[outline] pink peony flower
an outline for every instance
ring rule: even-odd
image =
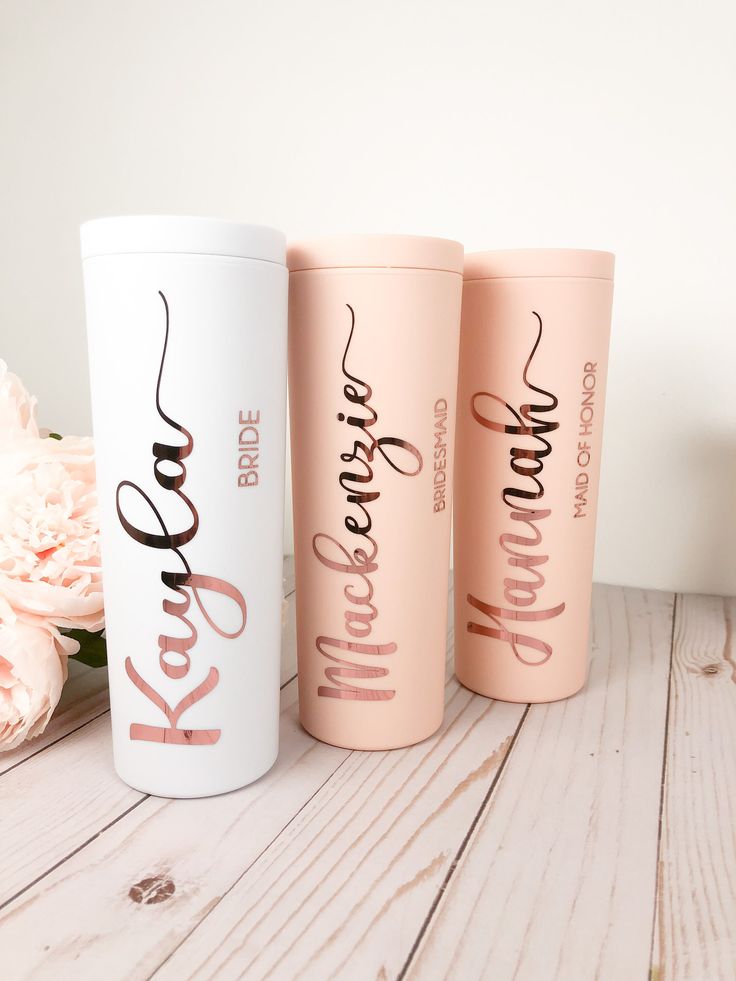
[[[4,444],[18,437],[38,437],[39,433],[35,418],[35,412],[36,400],[29,395],[19,378],[15,375],[8,371],[6,363],[0,359],[0,440]]]
[[[99,524],[92,439],[69,436],[59,439],[40,437],[35,418],[35,403],[17,378],[0,362],[0,571],[0,749],[5,748],[3,730],[15,743],[17,732],[25,739],[43,730],[57,702],[66,672],[66,657],[77,652],[80,644],[60,631],[72,628],[97,631],[104,627],[104,617],[99,546]]]
[[[58,702],[67,673],[66,658],[59,655],[54,637],[48,630],[19,621],[10,622],[0,621],[0,751],[12,749],[25,740],[41,733],[46,726]]]
[[[99,541],[99,524],[95,478],[93,442],[91,438],[67,436],[60,439],[18,439],[4,451],[5,465],[0,464],[0,599],[4,599],[22,620],[64,628],[77,628],[95,631],[102,629],[104,622]]]

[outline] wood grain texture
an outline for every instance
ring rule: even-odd
[[[46,730],[41,736],[0,757],[0,831],[3,843],[0,907],[76,850],[147,796],[122,784],[113,772],[106,669],[93,669],[72,661],[59,705]],[[292,603],[285,600],[282,648],[282,683],[295,675],[295,629]],[[293,559],[286,558],[284,568],[284,590],[290,597],[293,592]]]
[[[284,605],[281,753],[272,773],[240,792],[203,800],[169,802],[126,789],[113,773],[103,673],[76,666],[48,733],[0,760],[0,903],[2,978],[109,979],[178,978],[366,979],[567,981],[641,978],[707,981],[736,978],[736,657],[731,629],[736,600],[678,597],[672,647],[673,596],[615,587],[595,587],[592,673],[585,691],[566,702],[529,707],[490,702],[459,687],[448,662],[446,720],[439,734],[417,746],[388,753],[353,753],[318,743],[297,725],[294,596]],[[293,566],[285,565],[285,593],[293,592]]]
[[[495,793],[488,803],[429,922],[415,957],[407,966],[407,977],[546,981],[595,978],[617,980],[647,976],[656,872],[656,850],[673,600],[672,595],[601,586],[594,590],[592,663],[587,689],[567,701],[531,707]]]
[[[269,849],[247,871],[155,977],[160,980],[171,978],[365,978],[396,977],[471,821],[490,789],[526,707],[494,702],[469,693],[452,677],[447,683],[446,718],[439,733],[418,745],[388,753],[353,752]]]
[[[106,964],[106,978],[145,978],[177,947],[299,813],[335,770],[351,755],[349,751],[318,743],[298,726],[295,683],[291,682],[283,689],[280,757],[274,769],[258,782],[236,793],[195,801],[170,801],[148,798],[9,906],[0,920],[0,946],[10,951],[8,961],[18,976],[50,977],[99,978],[99,964]],[[54,915],[56,910],[74,909],[73,941],[69,937],[69,921]],[[284,646],[294,643],[287,629]]]
[[[13,750],[0,754],[0,775],[40,752],[82,726],[104,714],[109,708],[107,668],[91,668],[70,659],[69,666],[69,675],[63,689],[59,703],[45,731],[36,738],[25,742]]]
[[[102,964],[106,980],[146,978],[187,935],[289,823],[349,753],[317,743],[300,728],[296,716],[296,682],[289,683],[282,693],[283,716],[280,759],[266,777],[232,794],[197,800],[168,800],[148,798],[39,882],[0,916],[0,949],[4,949],[3,962],[13,977],[99,979]]]
[[[669,981],[736,978],[736,646],[732,627],[736,621],[736,600],[717,597],[678,596],[675,630],[660,851],[658,897],[652,955],[652,977]]]
[[[3,858],[3,884],[7,898],[24,885],[27,890],[0,913],[0,945],[10,977],[99,978],[100,964],[106,964],[105,977],[146,977],[202,917],[238,874],[262,851],[349,753],[319,744],[302,730],[297,720],[295,669],[295,638],[292,597],[285,610],[282,649],[282,719],[279,763],[267,776],[239,792],[209,799],[170,801],[147,797],[127,788],[112,772],[109,721],[106,715],[6,774],[4,790],[16,808],[7,821],[13,840],[11,867]],[[78,812],[89,809],[88,823],[98,834],[89,839],[87,824],[75,827]],[[64,781],[71,800],[49,808]],[[286,591],[293,594],[293,577],[287,564]],[[116,794],[125,799],[115,806]],[[29,821],[34,832],[29,843]],[[60,829],[50,834],[53,823]]]
[[[142,794],[127,787],[113,774],[109,718],[106,714],[74,732],[64,739],[4,774],[0,782],[2,801],[0,832],[2,843],[2,874],[0,878],[0,907],[50,868],[86,843],[130,807],[142,799]]]

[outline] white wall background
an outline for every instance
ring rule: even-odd
[[[608,4],[591,0],[413,0],[311,0],[0,0],[0,354],[41,399],[41,422],[65,433],[91,431],[77,225],[89,217],[120,213],[203,214],[275,224],[293,237],[335,231],[401,231],[458,237],[469,250],[530,245],[611,248],[618,257],[596,575],[602,581],[688,590],[736,593],[736,248],[736,6],[729,0],[617,0]]]

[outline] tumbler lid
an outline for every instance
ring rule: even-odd
[[[460,242],[439,238],[409,235],[350,234],[318,238],[288,245],[287,264],[291,272],[310,270],[342,268],[367,268],[386,269],[391,268],[424,269],[434,271],[447,271],[461,274],[463,270],[463,246]]]
[[[91,220],[80,226],[82,259],[105,255],[140,253],[175,253],[216,255],[254,259],[285,265],[286,241],[282,232],[269,227],[208,218],[176,216],[123,216]]]
[[[612,253],[600,251],[568,249],[519,249],[513,250],[480,252],[466,255],[465,260],[464,277],[465,281],[478,280],[514,278],[593,278],[609,280],[613,279],[615,257]]]

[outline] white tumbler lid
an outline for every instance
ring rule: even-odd
[[[123,216],[91,220],[80,226],[82,259],[105,255],[144,253],[175,253],[217,255],[261,260],[284,265],[286,260],[286,241],[283,233],[270,227],[207,218],[175,216]]]

